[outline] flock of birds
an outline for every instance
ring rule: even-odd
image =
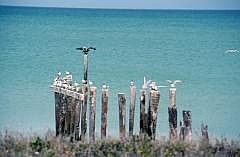
[[[73,84],[73,79],[71,74],[69,74],[71,73],[67,71],[65,74],[66,75],[62,77],[62,76],[61,72],[59,72],[57,73],[57,77],[54,79],[53,86],[57,87],[61,87],[66,89],[80,91],[80,84],[75,81]]]
[[[146,80],[145,76],[144,78],[144,82],[142,88],[143,89],[147,90],[146,89],[158,90],[160,88],[165,88],[169,86],[157,86],[156,82],[151,80]],[[171,88],[176,88],[176,84],[179,83],[183,82],[180,80],[179,80],[167,80],[165,81],[169,83]]]
[[[68,71],[64,74],[66,75],[62,77],[62,73],[60,72],[58,72],[56,78],[54,79],[53,86],[57,87],[61,87],[66,89],[73,90],[79,89],[80,91],[80,84],[75,81],[76,82],[73,82],[73,78],[71,74]],[[165,88],[169,86],[158,86],[156,82],[151,80],[147,80],[145,76],[144,78],[142,88],[144,90],[150,89],[153,90],[158,90],[160,88]],[[176,84],[183,82],[180,80],[165,80],[170,84],[170,88],[176,88]],[[104,83],[102,86],[102,88],[109,88],[109,86],[108,86]],[[93,84],[93,82],[89,80],[88,82],[89,86],[92,86]],[[132,86],[134,85],[134,81],[131,81],[130,84]],[[85,81],[86,80],[81,81],[84,83]]]
[[[73,83],[72,75],[67,71],[63,77],[60,75],[62,75],[60,71],[59,73],[58,71],[57,76],[54,81],[53,86],[60,87],[71,90],[80,89],[80,86],[76,81]],[[169,86],[158,86],[156,82],[151,80],[146,80],[146,77],[144,77],[143,86],[142,84],[142,89],[146,90],[149,89],[153,90],[157,90],[160,88],[165,88]],[[81,47],[75,49],[80,50],[86,55],[87,55],[89,51],[94,50],[96,50],[96,48],[92,47]],[[182,82],[181,80],[165,80],[170,84],[170,88],[176,88],[176,84]],[[92,81],[88,81],[89,86],[92,86],[93,84],[93,82]],[[104,85],[103,83],[102,88],[108,88],[108,87],[105,83]],[[86,83],[87,78],[86,80],[82,80],[82,83],[86,84],[87,82]],[[134,85],[134,81],[131,81],[130,84],[132,86]]]

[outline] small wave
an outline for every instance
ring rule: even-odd
[[[226,54],[233,53],[233,54],[240,53],[240,51],[236,49],[230,49],[225,51]]]

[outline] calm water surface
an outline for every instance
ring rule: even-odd
[[[27,132],[45,132],[47,128],[54,129],[54,96],[49,87],[57,71],[71,71],[75,80],[80,81],[82,77],[82,54],[76,51],[75,47],[86,46],[96,46],[98,50],[90,54],[89,77],[98,88],[96,123],[96,129],[98,136],[100,132],[100,120],[101,102],[100,95],[102,83],[106,82],[110,87],[110,99],[108,117],[108,134],[112,136],[118,136],[118,115],[117,92],[125,92],[127,96],[127,112],[129,108],[129,80],[135,80],[139,98],[139,92],[144,76],[157,82],[162,85],[166,85],[165,79],[179,79],[184,82],[178,85],[177,92],[178,120],[182,119],[181,111],[184,109],[192,111],[194,137],[198,135],[201,122],[208,123],[210,136],[225,136],[233,138],[239,137],[240,133],[240,103],[240,69],[240,11],[185,11],[163,10],[119,10],[38,8],[9,7],[0,7],[0,120],[0,130],[7,128]],[[168,102],[168,88],[162,88],[160,104],[158,112],[157,131],[158,136],[168,135],[168,116],[167,112]],[[137,98],[134,131],[139,132],[139,102]],[[230,49],[238,50],[233,53],[225,53]]]

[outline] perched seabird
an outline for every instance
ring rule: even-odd
[[[144,75],[144,79],[142,87],[143,89],[147,89],[151,83],[152,81],[153,80],[149,80],[147,81],[145,76]]]
[[[176,88],[176,84],[179,83],[183,82],[180,80],[176,80],[170,81],[172,80],[166,80],[170,85],[171,88]]]
[[[81,48],[76,48],[76,50],[80,50],[84,52],[84,54],[89,54],[87,53],[91,50],[96,50],[96,48],[92,47],[87,47],[89,48],[85,47],[79,47]]]

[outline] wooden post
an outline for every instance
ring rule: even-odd
[[[66,99],[66,95],[62,94],[61,95],[61,102],[62,106],[61,111],[60,126],[61,124],[60,128],[61,132],[60,130],[62,136],[65,136],[65,129],[66,115],[67,104]]]
[[[140,90],[140,133],[142,134],[146,133],[146,131],[144,127],[144,121],[145,117],[144,119],[145,115],[145,103],[146,101],[145,90],[141,89],[143,90]]]
[[[170,140],[175,141],[177,138],[177,110],[176,108],[168,107],[169,121],[169,129],[170,127],[169,136]]]
[[[133,81],[131,81],[130,84],[130,104],[129,119],[129,136],[133,136],[134,120],[135,105],[136,95],[136,88]]]
[[[75,103],[76,103],[75,116],[75,130],[74,128],[75,132],[74,130],[75,134],[75,140],[78,141],[80,140],[79,134],[80,130],[80,117],[82,102],[82,100],[77,99]]]
[[[180,127],[179,140],[182,141],[184,140],[184,126],[182,125],[182,121],[180,121]]]
[[[60,132],[60,120],[61,114],[60,116],[61,112],[60,114],[61,102],[60,93],[54,92],[55,98],[55,118],[56,128],[55,126],[56,132],[56,136],[58,136]]]
[[[66,110],[65,125],[65,133],[68,137],[70,135],[71,129],[70,131],[71,125],[71,116],[72,102],[72,97],[66,95]]]
[[[146,134],[148,133],[148,113],[144,113],[143,120],[143,133]]]
[[[191,115],[191,111],[185,111],[184,109],[183,114],[184,130],[184,141],[189,142],[193,141],[192,140],[192,129],[191,125],[192,121]]]
[[[108,87],[105,85],[103,85],[102,88],[102,106],[101,121],[101,139],[105,139],[106,137],[107,119],[108,105],[108,98],[109,96],[108,91]]]
[[[83,83],[82,89],[83,97],[82,107],[81,122],[81,134],[80,139],[84,144],[85,140],[85,136],[87,129],[87,122],[86,118],[87,106],[87,98],[88,96],[87,92],[88,92],[87,84]]]
[[[156,127],[157,119],[158,107],[160,96],[160,92],[159,90],[155,90],[151,89],[149,96],[149,102],[148,119],[148,135],[153,139],[155,139],[156,133]]]
[[[122,141],[125,137],[125,131],[126,133],[125,129],[126,115],[126,101],[125,94],[123,93],[118,93],[118,97],[119,113],[119,124],[120,138]]]
[[[86,53],[88,52],[84,53],[84,58],[83,56],[84,62],[84,71],[83,69],[84,73],[84,78],[82,78],[86,81],[87,81],[88,71],[88,53]]]
[[[176,99],[176,87],[174,86],[175,87],[170,87],[169,94],[169,99],[170,105],[168,109],[169,119],[169,129],[170,127],[169,136],[170,140],[171,140],[175,141],[177,138],[177,116]]]
[[[95,118],[96,102],[96,87],[92,87],[94,86],[90,87],[90,95],[89,102],[90,106],[89,104],[90,108],[89,121],[89,140],[90,144],[93,144],[95,141]]]
[[[76,113],[77,98],[76,100],[73,96],[72,98],[71,107],[71,113],[70,128],[70,141],[74,141],[73,140],[75,136],[74,137],[75,129],[75,120],[76,116],[75,111]]]
[[[88,47],[83,47],[79,48],[75,48],[78,50],[81,50],[83,52],[84,56],[83,57],[84,63],[84,67],[83,72],[84,70],[84,75],[83,80],[87,81],[88,66],[88,52],[91,50],[96,50],[96,48],[90,47],[86,48]]]
[[[201,127],[202,139],[207,142],[209,142],[208,129],[208,125],[204,125],[202,122]]]

